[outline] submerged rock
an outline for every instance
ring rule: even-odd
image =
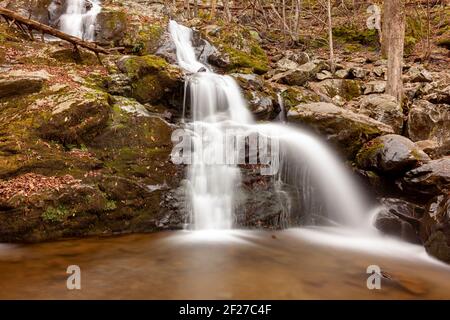
[[[364,143],[380,135],[393,133],[393,129],[387,125],[372,119],[368,116],[357,114],[351,111],[336,106],[332,104],[319,102],[315,103],[301,104],[289,109],[287,115],[289,122],[292,122],[306,125],[312,128],[319,133],[325,135],[327,139],[337,145],[340,149],[347,157],[351,158],[355,156],[357,152]]]
[[[394,134],[388,134],[374,139],[365,144],[357,154],[356,160],[359,167],[366,170],[374,170],[380,173],[387,174],[394,173],[396,174],[404,172],[424,162],[431,160],[426,153],[421,150],[410,140],[402,136]]]

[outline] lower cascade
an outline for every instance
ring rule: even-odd
[[[187,180],[189,227],[196,230],[215,229],[231,229],[235,224],[235,211],[240,193],[241,175],[239,164],[254,164],[262,165],[261,172],[270,169],[271,180],[280,196],[284,209],[283,217],[287,217],[286,226],[290,226],[289,217],[297,216],[299,211],[308,218],[305,222],[314,224],[323,220],[329,223],[357,227],[369,227],[368,206],[355,183],[327,146],[317,138],[302,129],[290,127],[286,124],[256,124],[246,105],[239,88],[233,78],[214,73],[208,65],[197,60],[192,42],[192,30],[173,21],[169,21],[169,29],[176,48],[178,64],[186,71],[185,101],[184,114],[186,114],[186,105],[190,106],[190,120],[186,124],[186,130],[191,134],[193,153],[189,157]],[[295,192],[284,190],[286,186],[293,186]],[[257,141],[257,147],[250,143]]]
[[[65,11],[59,18],[59,29],[64,32],[73,36],[86,40],[93,41],[95,38],[95,23],[97,15],[101,12],[101,7],[100,0],[92,0],[88,1],[84,0],[68,0],[65,5],[66,7]],[[55,1],[53,1],[49,9],[50,13],[57,5]]]

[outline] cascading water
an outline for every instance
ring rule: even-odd
[[[368,224],[365,215],[367,208],[360,193],[351,178],[329,149],[315,137],[297,128],[293,128],[283,124],[255,124],[237,85],[231,77],[216,74],[206,65],[197,60],[192,43],[192,30],[170,20],[169,29],[177,51],[178,64],[187,71],[186,88],[185,95],[189,97],[192,121],[186,124],[187,128],[193,132],[193,153],[192,162],[188,170],[188,188],[191,217],[190,223],[196,229],[228,229],[233,226],[236,198],[241,180],[238,164],[222,164],[223,155],[220,150],[230,151],[225,146],[227,128],[238,127],[249,135],[254,133],[279,140],[281,164],[280,169],[273,180],[276,185],[288,184],[297,187],[297,195],[283,193],[290,203],[286,205],[287,215],[293,215],[300,207],[292,205],[290,200],[296,200],[301,203],[301,210],[313,215],[322,215],[326,211],[326,218],[336,223],[360,227]],[[300,199],[289,199],[295,195]]]
[[[66,33],[86,40],[93,41],[95,38],[95,23],[97,15],[101,12],[100,0],[67,0],[65,13],[62,14],[59,19],[59,29]],[[53,2],[51,6],[55,5]]]

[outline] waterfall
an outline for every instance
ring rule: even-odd
[[[100,13],[101,9],[100,0],[67,0],[65,12],[59,17],[59,29],[64,32],[82,39],[91,41],[95,40],[95,23],[97,15]],[[56,3],[52,2],[50,9],[54,7]]]
[[[232,163],[223,164],[223,150],[230,152],[225,144],[229,138],[226,134],[229,128],[238,128],[248,136],[254,134],[279,142],[280,167],[273,180],[276,185],[288,184],[296,187],[298,192],[287,197],[297,197],[301,207],[290,205],[296,201],[291,201],[285,206],[288,211],[284,216],[298,215],[297,209],[312,216],[319,215],[338,224],[355,226],[368,225],[367,207],[363,198],[351,177],[326,145],[317,138],[298,128],[294,128],[284,124],[256,124],[248,109],[237,84],[231,77],[216,74],[206,65],[198,61],[192,43],[192,30],[173,21],[169,22],[169,30],[177,51],[178,64],[186,71],[185,104],[188,99],[192,118],[186,122],[186,128],[193,133],[193,162],[188,166],[187,187],[189,201],[190,225],[197,229],[231,229],[233,225],[237,196],[240,192],[241,174],[238,164]],[[230,151],[236,153],[243,148]],[[231,158],[240,157],[237,153]],[[272,164],[278,160],[272,158]],[[187,111],[185,105],[183,114]]]

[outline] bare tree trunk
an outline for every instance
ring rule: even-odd
[[[184,6],[186,11],[185,12],[185,16],[189,19],[191,18],[190,5],[190,1],[188,0],[184,0]]]
[[[224,8],[225,18],[226,21],[231,21],[231,15],[229,3],[229,0],[222,0]]]
[[[382,17],[382,23],[381,44],[381,55],[383,58],[387,58],[388,54],[389,33],[391,28],[390,27],[390,23],[392,20],[388,17],[390,17],[391,7],[392,3],[391,0],[384,0],[383,4]]]
[[[388,41],[388,59],[387,78],[386,93],[395,97],[399,103],[402,101],[403,88],[402,77],[404,43],[405,29],[405,7],[404,0],[385,0],[389,5],[389,11],[385,12],[390,22],[389,23],[390,28],[387,41]]]
[[[327,3],[328,26],[329,41],[330,59],[330,65],[331,71],[334,75],[335,70],[334,55],[333,42],[332,25],[331,6],[331,0],[328,0]]]

